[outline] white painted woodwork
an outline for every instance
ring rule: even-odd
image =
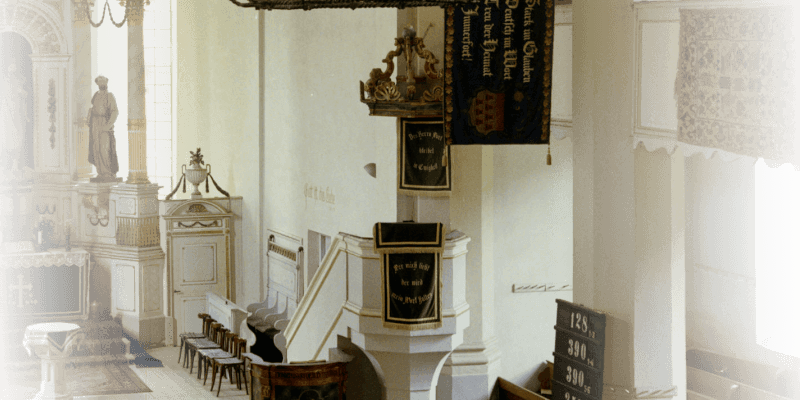
[[[206,301],[207,313],[214,319],[232,332],[241,335],[243,331],[241,330],[242,322],[246,319],[248,312],[233,302],[212,292],[206,292]]]
[[[235,215],[232,210],[234,202],[226,198],[216,199],[160,201],[162,220],[162,245],[167,249],[167,282],[166,289],[169,314],[173,318],[174,339],[180,332],[199,332],[202,328],[196,314],[207,311],[207,292],[212,293],[225,301],[235,302],[236,286],[231,277],[235,276]],[[240,205],[241,198],[236,198],[236,204]]]

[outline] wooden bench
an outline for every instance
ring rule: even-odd
[[[516,385],[513,383],[498,377],[496,384],[498,387],[499,400],[546,400],[547,398],[531,391]]]
[[[691,367],[687,367],[687,390],[717,400],[791,400],[791,399],[724,377],[702,370]]]
[[[793,369],[788,369],[737,358],[716,353],[711,351],[698,349],[689,349],[687,353],[687,367],[691,367],[706,371],[758,389],[782,396],[800,399],[800,371]]]
[[[712,397],[706,396],[690,390],[688,390],[687,393],[687,400],[717,400]]]

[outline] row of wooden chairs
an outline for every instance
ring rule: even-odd
[[[207,314],[201,313],[197,316],[203,320],[203,332],[189,332],[180,334],[181,345],[179,349],[179,363],[182,355],[184,368],[188,367],[190,375],[193,371],[195,355],[198,359],[197,366],[197,378],[200,379],[202,374],[204,386],[207,381],[209,366],[212,371],[211,392],[216,382],[216,374],[219,369],[220,377],[217,396],[219,396],[223,378],[227,374],[232,384],[235,371],[237,388],[241,390],[241,376],[244,376],[244,384],[246,392],[248,392],[247,377],[245,371],[245,364],[243,356],[247,345],[246,340],[231,332]]]

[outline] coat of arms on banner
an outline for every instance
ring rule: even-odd
[[[504,115],[505,95],[502,93],[494,93],[487,90],[479,91],[470,102],[469,114],[470,118],[470,124],[479,132],[484,135],[494,131],[504,131]]]

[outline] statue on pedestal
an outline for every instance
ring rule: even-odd
[[[116,151],[116,146],[113,127],[119,113],[114,95],[107,90],[108,78],[101,75],[94,80],[100,89],[92,96],[92,106],[88,112],[89,138],[88,161],[96,167],[97,176],[89,180],[93,182],[116,182],[122,179],[115,177],[119,169]]]

